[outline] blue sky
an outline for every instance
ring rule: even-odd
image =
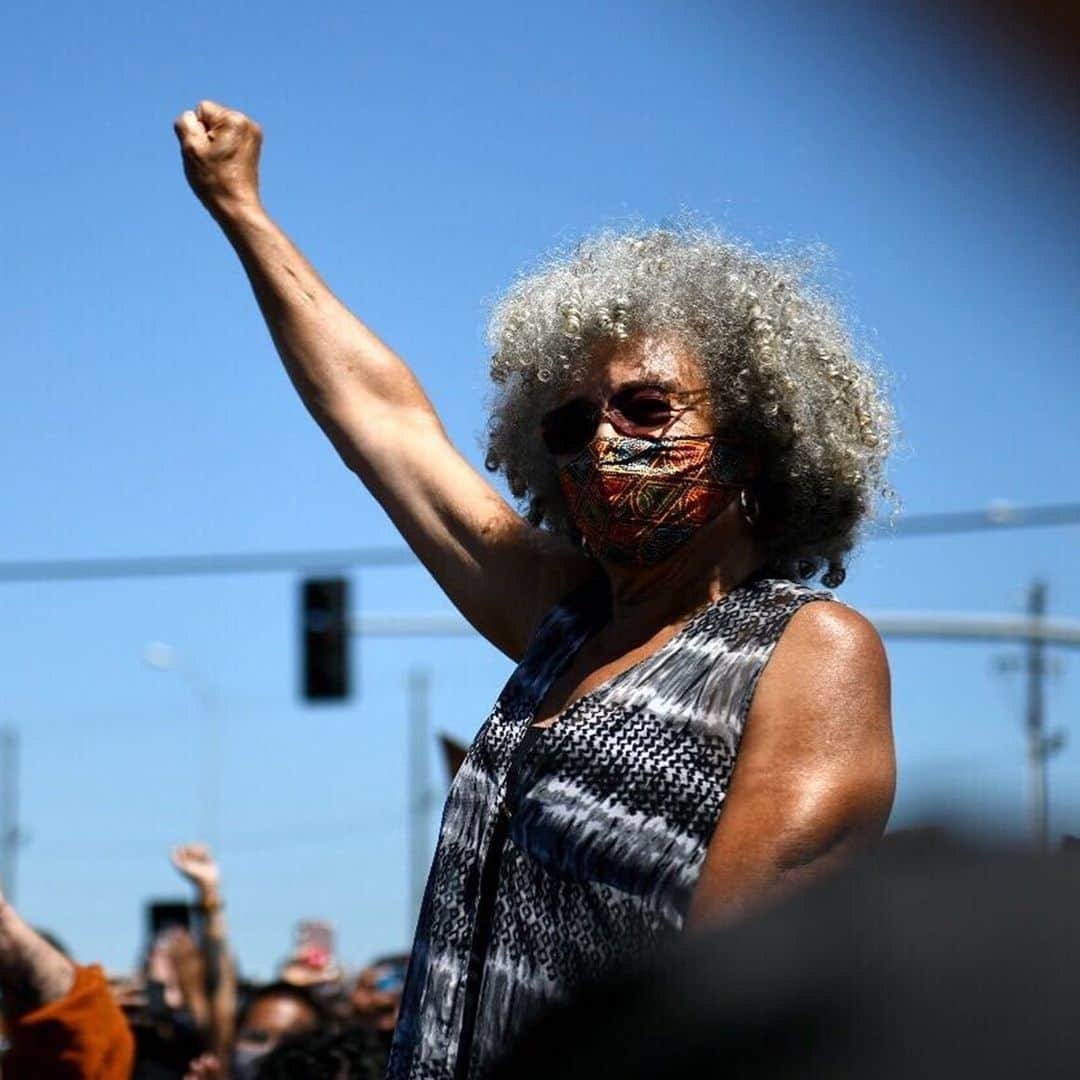
[[[909,513],[1077,500],[1076,295],[1080,292],[1073,133],[1008,66],[992,69],[970,38],[935,33],[870,5],[708,4],[393,5],[320,3],[304,10],[273,0],[257,5],[9,4],[3,16],[6,167],[1,175],[4,392],[0,397],[0,448],[5,466],[1,560],[355,547],[397,543],[392,528],[306,416],[281,371],[235,258],[184,185],[170,122],[207,95],[250,112],[265,126],[264,201],[345,300],[413,364],[459,446],[479,465],[485,386],[484,317],[492,299],[538,254],[602,225],[666,220],[689,208],[762,247],[823,242],[833,251],[829,281],[891,376],[904,436],[891,475]],[[199,828],[204,715],[184,679],[141,662],[147,640],[170,642],[213,691],[222,737],[222,860],[235,946],[246,972],[268,976],[299,916],[333,919],[349,964],[408,942],[405,679],[416,665],[431,669],[433,726],[466,739],[480,725],[510,666],[479,640],[357,643],[360,695],[345,707],[304,708],[296,699],[295,574],[283,574],[2,586],[0,721],[19,728],[23,749],[19,906],[68,940],[80,956],[122,969],[136,954],[142,900],[182,892],[165,852]],[[915,819],[928,801],[948,799],[1022,828],[1028,808],[1019,680],[994,668],[1009,647],[890,641],[901,780],[894,825]],[[1033,577],[1048,581],[1052,613],[1080,614],[1075,527],[867,544],[839,595],[862,610],[1017,611]],[[1065,656],[1048,698],[1049,721],[1074,735],[1051,769],[1053,830],[1080,832],[1080,677],[1075,656]],[[447,602],[418,568],[352,574],[364,611],[446,611]]]

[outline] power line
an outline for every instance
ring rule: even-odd
[[[243,573],[262,573],[283,571],[406,566],[416,565],[417,559],[407,548],[379,548],[272,552],[114,558],[83,558],[64,560],[15,561],[0,563],[0,582],[16,583],[49,581],[100,580],[125,578]]]
[[[996,503],[983,510],[915,515],[898,518],[896,522],[876,521],[870,533],[870,538],[883,539],[1019,528],[1055,526],[1080,523],[1080,502],[1034,507],[1018,507],[1005,503]]]
[[[405,547],[378,547],[371,548],[110,558],[81,558],[62,560],[33,560],[0,562],[0,583],[121,579],[127,578],[330,570],[416,566],[419,560]],[[916,515],[875,523],[867,536],[871,539],[894,539],[982,531],[1080,524],[1080,502],[1036,507],[1016,507],[1000,503],[983,510]]]
[[[930,612],[870,611],[863,613],[883,637],[894,638],[981,641],[1034,641],[1053,646],[1080,648],[1080,619],[1050,619],[1041,614],[944,613]],[[471,638],[479,633],[459,614],[439,612],[417,613],[371,612],[354,616],[350,622],[350,632],[363,637],[397,638],[408,637]]]
[[[18,849],[24,838],[19,822],[19,802],[18,793],[19,771],[19,733],[11,728],[0,728],[0,802],[0,882],[8,899],[14,903],[16,891],[16,870]]]

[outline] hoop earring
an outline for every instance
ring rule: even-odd
[[[748,488],[740,488],[739,497],[739,502],[743,517],[748,526],[752,528],[757,524],[760,516],[760,509],[756,495]]]

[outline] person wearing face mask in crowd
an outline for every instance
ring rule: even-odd
[[[253,1080],[258,1074],[261,1062],[283,1042],[298,1037],[327,1031],[330,1027],[330,1019],[320,1004],[306,989],[284,982],[274,982],[254,990],[237,1018],[235,1042],[224,1055],[204,1054],[192,1061],[185,1080]],[[223,1068],[222,1057],[226,1058],[229,1068]]]
[[[379,958],[358,973],[350,996],[351,1016],[354,1023],[374,1033],[388,1046],[398,1020],[402,995],[409,959],[407,955],[398,954]]]
[[[865,618],[807,582],[842,583],[847,556],[883,487],[893,419],[876,375],[856,352],[836,312],[793,259],[764,257],[701,226],[601,233],[517,280],[491,317],[493,399],[487,466],[504,474],[520,514],[455,450],[412,370],[339,302],[261,206],[257,170],[262,130],[242,113],[206,101],[176,121],[187,179],[239,255],[287,371],[311,413],[457,607],[482,635],[519,664],[454,777],[417,929],[387,1076],[453,1080],[485,1076],[531,1019],[579,985],[687,928],[729,919],[822,872],[882,833],[895,786],[887,664],[879,638]]]

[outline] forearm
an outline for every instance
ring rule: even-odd
[[[434,416],[434,409],[409,367],[339,301],[305,257],[258,203],[250,201],[214,215],[241,261],[274,342],[289,375],[307,407],[347,460],[350,452],[362,451],[366,432],[357,418],[381,413],[383,409],[419,410]]]
[[[220,894],[216,887],[201,890],[200,902],[207,914],[203,945],[206,969],[207,992],[209,1000],[209,1028],[210,1044],[215,1053],[223,1053],[231,1044],[235,1022],[237,996],[235,968],[229,951],[227,922]]]
[[[231,955],[223,949],[220,960],[219,979],[210,999],[210,1045],[216,1054],[224,1058],[232,1045],[235,1033],[237,1009],[237,984],[234,964]]]
[[[64,997],[71,990],[75,976],[75,965],[30,928],[4,900],[0,898],[0,984],[3,994],[5,1012],[10,1016],[17,1016]]]

